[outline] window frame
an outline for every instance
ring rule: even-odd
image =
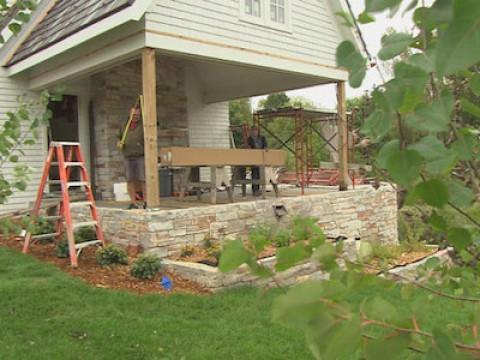
[[[277,30],[291,33],[291,23],[290,19],[291,13],[290,6],[291,0],[285,0],[285,7],[284,5],[285,13],[285,23],[282,23],[271,20],[271,0],[260,0],[261,17],[257,17],[246,13],[246,0],[240,0],[240,20],[245,22],[254,24]]]

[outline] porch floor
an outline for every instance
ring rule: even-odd
[[[204,193],[199,201],[196,196],[188,196],[181,200],[175,197],[161,198],[160,205],[157,210],[168,210],[185,209],[201,207],[208,207],[218,205],[229,204],[227,193],[226,191],[219,191],[217,194],[217,204],[212,204],[210,201],[210,197],[209,193]],[[291,198],[301,196],[301,188],[289,185],[279,185],[279,198]],[[241,188],[235,188],[234,199],[234,203],[241,203],[262,200],[261,196],[253,197],[251,191],[250,185],[247,189],[247,195],[244,199],[241,195]],[[305,195],[316,195],[338,191],[338,187],[326,186],[316,186],[305,189]],[[126,209],[130,202],[104,201],[97,201],[97,206],[100,208],[119,209]],[[273,190],[267,188],[266,199],[275,199],[275,194]]]

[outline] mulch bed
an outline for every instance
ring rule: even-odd
[[[101,267],[96,261],[95,256],[96,248],[90,247],[83,250],[79,258],[79,267],[75,269],[70,266],[69,259],[61,259],[56,257],[56,248],[54,244],[46,244],[44,245],[36,243],[31,246],[29,253],[40,260],[54,265],[70,275],[79,278],[93,287],[120,290],[124,290],[139,294],[157,294],[166,295],[174,293],[184,293],[200,295],[205,295],[210,293],[196,283],[182,278],[175,274],[163,271],[155,279],[149,280],[142,280],[132,277],[129,272],[130,270],[129,266],[123,266],[119,265],[106,268]],[[7,238],[0,236],[0,246],[11,248],[21,252],[23,244],[23,238],[13,237]],[[161,279],[166,274],[171,280],[173,284],[172,292],[164,290],[161,284]],[[135,256],[129,256],[129,263],[132,264],[135,260]]]

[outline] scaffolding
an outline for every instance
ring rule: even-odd
[[[317,124],[328,122],[337,125],[337,116],[336,112],[322,111],[305,109],[301,107],[285,107],[286,108],[260,110],[253,115],[254,124],[262,131],[268,134],[280,143],[280,148],[283,148],[293,154],[295,162],[295,172],[296,182],[302,189],[303,195],[306,187],[310,186],[315,171],[320,164],[316,167],[315,160],[316,156],[326,147],[330,147],[334,152],[338,153],[337,145],[332,143],[338,134],[338,130],[326,138]],[[283,139],[268,127],[268,123],[279,118],[294,121],[294,129],[293,134],[289,134],[287,139]],[[318,137],[323,140],[323,145],[318,149],[314,149],[314,137]],[[289,144],[293,141],[293,147]]]

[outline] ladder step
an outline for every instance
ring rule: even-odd
[[[84,164],[81,162],[65,162],[65,166],[68,167],[84,167]],[[54,166],[59,166],[59,163],[57,162],[52,162],[51,165]]]
[[[60,235],[59,233],[50,233],[52,234],[47,234],[33,235],[31,239],[34,240],[41,240],[54,238]]]
[[[78,142],[51,142],[50,145],[51,146],[57,147],[68,146],[80,146],[80,143]]]
[[[87,206],[93,206],[93,202],[91,201],[85,201],[81,202],[76,202],[70,203],[70,207],[73,208],[75,208]]]
[[[86,247],[95,245],[102,244],[102,241],[100,240],[91,240],[93,241],[89,241],[77,244],[75,246],[76,249],[81,249],[86,248]]]
[[[69,187],[77,187],[86,186],[90,186],[90,183],[88,182],[76,181],[78,182],[68,182],[67,185]]]
[[[90,221],[88,222],[81,222],[73,224],[73,227],[76,228],[88,227],[95,226],[97,225],[97,221]]]
[[[63,219],[63,216],[46,216],[41,218],[44,219],[48,221],[54,221]]]

